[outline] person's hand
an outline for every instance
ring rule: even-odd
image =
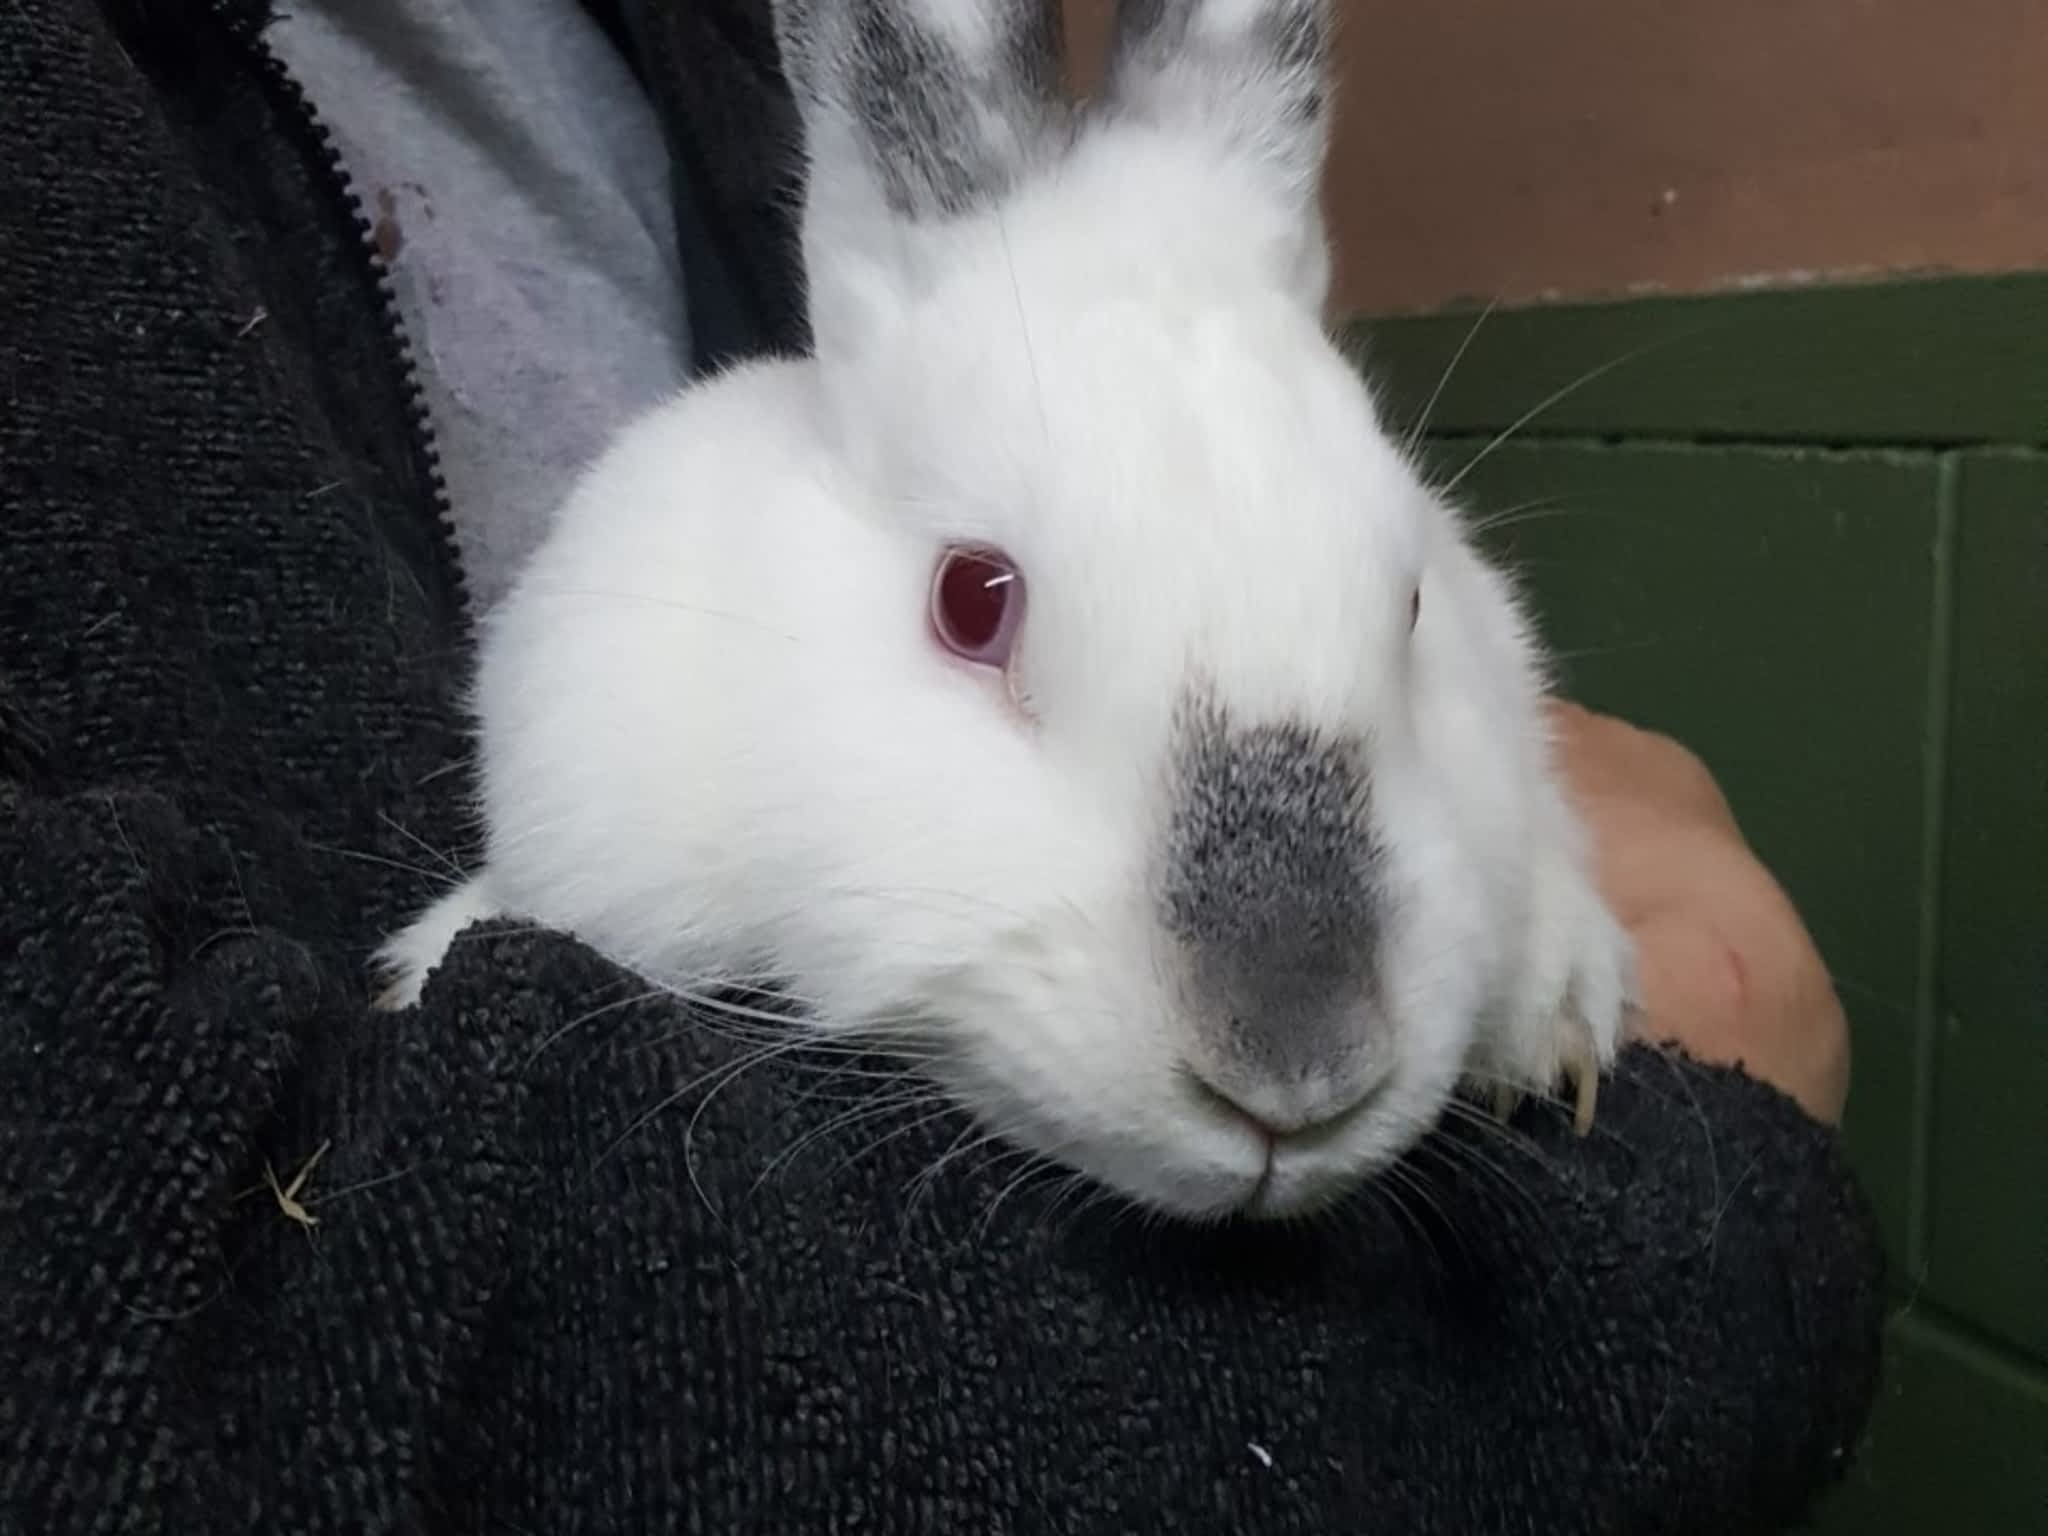
[[[1839,1120],[1849,1085],[1849,1051],[1846,1019],[1823,961],[1786,894],[1748,846],[1715,781],[1695,755],[1671,739],[1557,700],[1552,718],[1566,784],[1594,838],[1601,890],[1637,945],[1643,1038],[1676,1043],[1698,1059],[1735,1064],[1787,1092],[1817,1119]]]

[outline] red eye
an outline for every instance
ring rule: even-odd
[[[960,546],[946,551],[934,576],[931,601],[932,627],[941,644],[963,659],[981,666],[1001,667],[1007,664],[1024,608],[1024,579],[1006,555],[994,549]]]

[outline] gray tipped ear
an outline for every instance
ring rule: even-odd
[[[1276,205],[1294,224],[1286,277],[1313,307],[1321,307],[1328,281],[1328,262],[1319,197],[1328,137],[1329,7],[1326,0],[1119,0],[1105,102],[1112,114],[1207,143],[1242,166],[1277,199]]]
[[[775,0],[777,44],[802,117],[808,170],[803,219],[803,241],[813,325],[821,351],[853,344],[927,275],[929,229],[997,203],[1019,180],[1057,154],[1067,135],[1061,7],[1056,0]]]

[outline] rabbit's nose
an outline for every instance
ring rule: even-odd
[[[1378,959],[1388,902],[1383,887],[1384,859],[1371,826],[1371,782],[1361,743],[1284,722],[1240,726],[1214,701],[1183,708],[1174,761],[1175,800],[1164,850],[1160,921],[1178,956],[1183,998],[1194,1038],[1188,1051],[1207,1081],[1235,1103],[1256,1097],[1260,1112],[1285,1125],[1326,1117],[1363,1093],[1371,1064],[1391,1048],[1385,1010],[1379,1006]]]
[[[1379,1094],[1391,1077],[1390,1057],[1361,1057],[1344,1070],[1285,1081],[1240,1070],[1189,1067],[1188,1072],[1200,1092],[1247,1120],[1275,1142],[1327,1130],[1362,1112]]]

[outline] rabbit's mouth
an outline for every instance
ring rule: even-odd
[[[1249,1142],[1251,1154],[1237,1188],[1227,1195],[1219,1214],[1256,1219],[1300,1219],[1330,1207],[1409,1149],[1433,1119],[1400,1108],[1407,1096],[1392,1073],[1381,1074],[1362,1093],[1333,1111],[1312,1119],[1272,1122],[1211,1088],[1197,1073],[1184,1071],[1192,1113],[1235,1142]]]
[[[1348,1102],[1294,1118],[1266,1118],[1216,1091],[1184,1064],[1156,1070],[1127,1056],[1119,1064],[1089,1063],[1077,1052],[1031,1050],[1003,1059],[958,1046],[928,1063],[962,1107],[1015,1145],[1037,1152],[1162,1215],[1200,1224],[1226,1220],[1300,1220],[1336,1205],[1413,1148],[1436,1120],[1444,1094],[1432,1091],[1426,1066],[1412,1062],[1383,1074]]]

